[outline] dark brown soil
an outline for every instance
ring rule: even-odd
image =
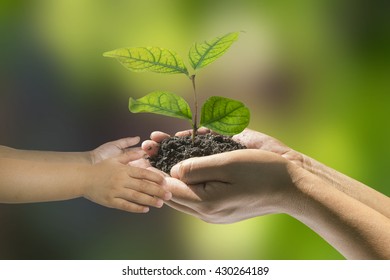
[[[246,147],[234,141],[230,137],[219,135],[205,134],[207,135],[197,135],[193,145],[191,136],[179,137],[172,137],[165,139],[161,142],[160,148],[157,155],[149,158],[151,165],[169,174],[171,168],[180,161],[193,157],[198,157],[221,153],[241,149],[245,149]]]

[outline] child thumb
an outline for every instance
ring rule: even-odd
[[[123,164],[127,164],[132,161],[138,160],[146,157],[148,155],[141,149],[135,149],[133,150],[124,152],[124,153],[117,157],[118,161],[122,163]]]
[[[124,153],[117,157],[117,159],[118,161],[123,164],[127,164],[131,161],[134,160],[134,156],[133,156],[129,153]]]

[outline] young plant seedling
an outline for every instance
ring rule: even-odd
[[[194,43],[190,49],[188,54],[188,58],[192,68],[192,73],[189,72],[182,59],[175,51],[157,47],[143,47],[121,48],[106,52],[102,55],[117,59],[120,63],[128,69],[135,72],[151,72],[169,74],[184,74],[189,78],[192,84],[194,99],[194,113],[192,113],[189,105],[181,96],[165,91],[154,91],[139,99],[129,98],[129,110],[133,113],[138,113],[143,112],[152,113],[189,120],[193,128],[192,141],[193,143],[197,132],[198,128],[203,126],[223,135],[232,135],[240,133],[249,125],[250,115],[249,109],[242,102],[219,96],[213,96],[206,100],[201,109],[200,121],[198,125],[198,106],[196,85],[195,78],[198,71],[213,62],[224,54],[238,38],[240,32],[232,32],[201,43]]]

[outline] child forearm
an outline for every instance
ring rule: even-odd
[[[45,151],[21,150],[8,147],[4,146],[0,146],[0,158],[11,158],[16,159],[36,161],[49,162],[54,162],[85,163],[91,163],[91,152],[67,152]]]
[[[83,195],[83,188],[86,184],[86,171],[89,166],[85,164],[65,163],[59,163],[40,161],[33,161],[17,159],[0,158],[0,202],[5,203],[16,203],[50,201],[72,199]]]

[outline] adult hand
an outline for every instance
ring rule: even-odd
[[[388,233],[390,229],[389,198],[382,194],[326,166],[292,150],[272,137],[248,129],[234,138],[251,149],[236,151],[199,158],[188,159],[171,168],[171,180],[167,181],[173,197],[167,204],[178,210],[212,223],[229,223],[270,213],[285,213],[299,220],[308,226],[348,258],[361,259],[388,259],[390,255],[390,237]],[[154,132],[150,141],[143,142],[143,147],[150,155],[158,151],[158,143],[168,135],[159,132]]]
[[[172,177],[179,179],[188,185],[171,184],[168,180],[168,187],[173,195],[172,200],[166,204],[176,209],[211,223],[233,223],[241,220],[272,213],[285,213],[299,220],[321,236],[347,258],[356,259],[388,259],[390,255],[390,220],[380,212],[334,188],[325,181],[304,169],[299,167],[277,154],[261,150],[249,149],[230,152],[199,158],[193,158],[183,161],[172,168],[171,173]],[[383,205],[389,207],[388,201]]]
[[[239,150],[210,156],[189,159],[181,162],[172,168],[171,173],[172,177],[181,181],[168,180],[168,189],[173,195],[172,200],[166,203],[171,207],[211,223],[231,223],[265,214],[283,211],[284,203],[289,201],[288,197],[294,183],[294,166],[284,158],[271,152],[256,150]]]

